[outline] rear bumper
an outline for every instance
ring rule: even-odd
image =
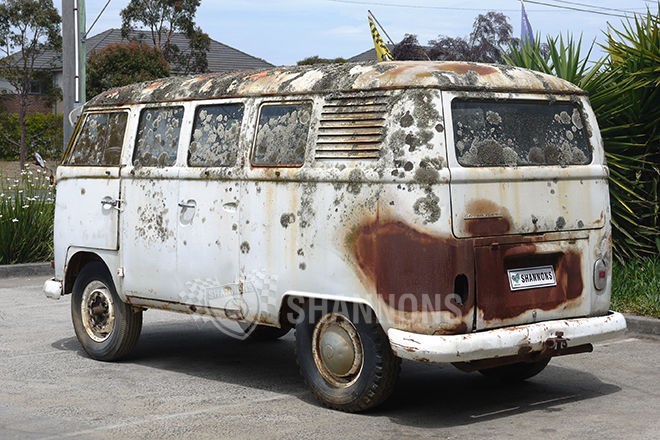
[[[393,350],[397,356],[407,359],[430,362],[462,362],[518,355],[519,353],[541,351],[546,340],[557,336],[557,332],[563,333],[569,347],[591,344],[619,336],[626,330],[626,321],[621,313],[611,312],[605,316],[556,320],[459,335],[425,335],[412,333],[392,328],[387,333]]]
[[[60,299],[62,295],[63,290],[63,286],[61,281],[54,279],[50,279],[45,282],[43,287],[43,291],[46,297],[52,299]]]

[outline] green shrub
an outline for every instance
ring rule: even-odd
[[[10,264],[47,261],[52,258],[53,226],[55,204],[54,199],[54,186],[50,184],[49,179],[50,173],[39,169],[35,171],[25,169],[18,180],[0,176],[0,264]]]
[[[58,159],[62,156],[63,134],[63,122],[62,115],[56,114],[33,114],[27,116],[26,122],[27,132],[28,156],[30,159],[36,151],[45,158]],[[9,160],[16,160],[19,155],[19,151],[20,129],[18,119],[18,115],[7,113],[0,113],[0,159]]]

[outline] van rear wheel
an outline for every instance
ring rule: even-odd
[[[296,327],[296,355],[301,374],[314,395],[323,405],[335,409],[350,412],[364,411],[380,404],[387,399],[394,389],[400,370],[400,359],[393,354],[387,337],[371,309],[355,304],[323,302],[324,307],[315,307],[313,302],[309,302]]]
[[[546,367],[550,360],[550,357],[533,362],[522,362],[491,368],[478,370],[479,372],[485,376],[490,377],[505,382],[520,382],[530,378],[540,373]]]
[[[105,265],[99,262],[90,262],[82,269],[74,284],[71,301],[71,311],[73,324],[76,335],[84,350],[94,359],[105,361],[114,361],[123,358],[133,349],[137,342],[141,331],[142,323],[142,311],[136,309],[120,300],[111,277]]]

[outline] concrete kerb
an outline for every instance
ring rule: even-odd
[[[651,335],[660,335],[660,319],[656,318],[627,314],[624,314],[627,324],[628,332]]]
[[[29,263],[27,264],[0,265],[0,279],[4,278],[33,276],[46,277],[54,275],[50,263]],[[629,332],[635,333],[655,335],[660,335],[660,319],[629,314],[624,314],[627,324]]]
[[[25,264],[0,265],[0,279],[5,278],[19,277],[38,276],[48,277],[53,275],[53,270],[50,263],[29,263]]]

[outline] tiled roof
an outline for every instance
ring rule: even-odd
[[[263,59],[252,56],[232,47],[211,39],[210,49],[207,55],[208,67],[210,72],[226,72],[239,70],[260,69],[274,66]],[[100,50],[112,44],[127,42],[122,37],[120,29],[110,29],[87,39],[87,57],[94,50]],[[35,68],[58,71],[62,70],[61,53],[52,50],[48,50],[38,57],[35,63]],[[152,42],[149,31],[132,31],[129,39],[136,39],[152,46]],[[182,34],[174,34],[171,41],[183,51],[188,51],[188,39]]]
[[[371,61],[375,61],[377,60],[376,55],[375,48],[371,48],[371,49],[356,55],[348,59],[349,62],[358,62]]]

